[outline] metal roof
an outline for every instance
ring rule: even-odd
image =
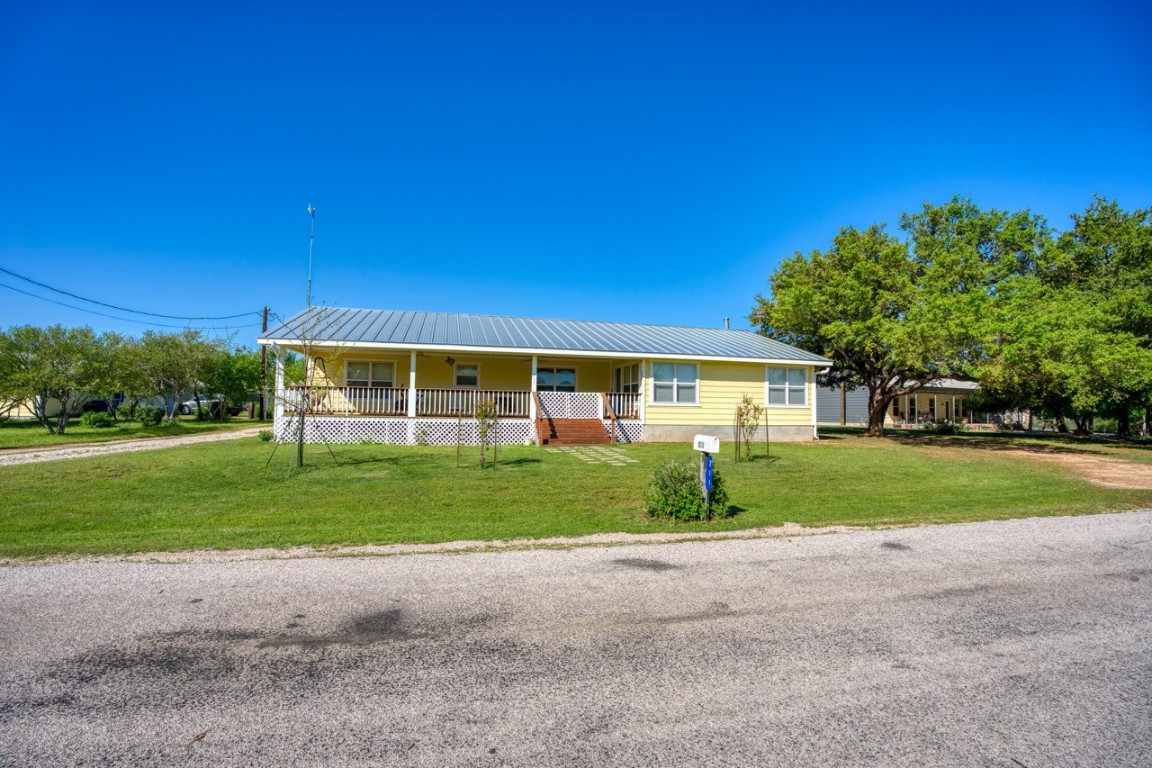
[[[748,331],[629,323],[544,319],[468,314],[316,307],[301,311],[259,338],[260,343],[298,344],[310,339],[313,343],[389,349],[423,349],[431,347],[480,351],[550,354],[565,353],[735,359],[807,363],[830,366],[829,359]]]

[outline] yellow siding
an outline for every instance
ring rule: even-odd
[[[650,363],[647,367],[645,384],[646,410],[646,423],[657,425],[703,425],[726,426],[733,424],[736,407],[746,393],[759,404],[764,405],[766,385],[766,366],[762,364],[719,362],[699,363],[699,405],[677,405],[655,404],[651,402],[652,383]],[[767,417],[769,425],[808,425],[812,423],[811,390],[812,371],[810,366],[783,366],[807,370],[809,405],[804,407],[768,407]]]
[[[399,356],[395,354],[363,354],[351,349],[346,351],[323,353],[318,356],[324,360],[323,365],[315,364],[312,368],[312,374],[313,382],[318,385],[328,384],[334,386],[344,386],[344,381],[347,361],[393,362],[395,367],[394,378],[394,386],[401,387],[407,387],[408,381],[408,367],[409,363],[407,355]]]
[[[611,378],[612,364],[608,361],[600,360],[553,358],[540,357],[538,361],[538,368],[572,368],[576,369],[577,392],[606,392],[611,390]]]

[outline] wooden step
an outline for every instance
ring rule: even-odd
[[[546,419],[541,425],[538,436],[542,445],[562,445],[566,446],[587,445],[606,445],[611,443],[611,439],[602,422],[597,419]]]

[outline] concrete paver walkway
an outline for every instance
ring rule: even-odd
[[[617,466],[623,466],[629,463],[637,463],[636,459],[630,457],[618,449],[599,446],[559,446],[546,448],[552,452],[559,452],[568,454],[587,463],[605,463]]]

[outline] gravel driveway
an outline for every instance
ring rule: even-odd
[[[257,435],[262,430],[271,428],[265,426],[210,433],[206,434],[175,437],[161,437],[93,444],[80,444],[56,448],[20,449],[10,452],[0,453],[0,466],[8,466],[129,452],[155,450],[190,444],[240,439]]]
[[[1152,510],[1125,514],[1024,520],[767,539],[466,554],[167,564],[88,562],[0,568],[0,765],[567,765],[984,766],[1149,766],[1152,756]]]

